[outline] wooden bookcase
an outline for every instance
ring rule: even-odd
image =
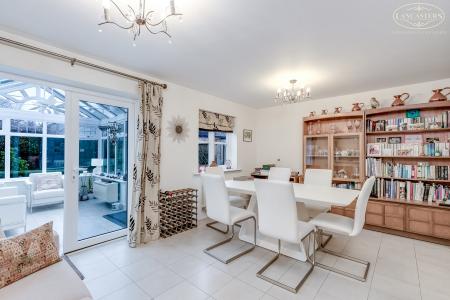
[[[446,111],[450,112],[450,101],[408,105],[399,107],[387,107],[359,112],[344,113],[333,115],[304,118],[303,130],[304,138],[304,158],[303,171],[307,168],[326,168],[333,169],[333,185],[339,184],[339,178],[335,178],[335,171],[339,165],[334,154],[339,146],[334,145],[334,141],[342,135],[350,134],[346,127],[348,119],[352,122],[356,119],[361,119],[362,123],[358,131],[360,145],[360,155],[354,159],[359,161],[360,178],[355,183],[363,183],[366,177],[366,157],[377,158],[383,163],[415,165],[421,162],[436,166],[447,166],[450,171],[450,156],[424,156],[423,154],[414,156],[384,155],[372,155],[367,152],[366,144],[380,142],[384,137],[387,141],[392,137],[400,138],[403,144],[408,137],[413,137],[426,144],[427,138],[437,139],[441,142],[450,142],[450,128],[418,128],[410,129],[403,127],[401,131],[390,128],[381,131],[370,131],[366,126],[369,121],[387,120],[397,118],[406,118],[406,111],[418,110],[421,117],[439,116]],[[366,228],[370,229],[438,243],[450,245],[450,207],[440,206],[435,202],[407,200],[398,198],[371,197],[366,211]],[[423,178],[407,179],[377,174],[377,180],[399,181],[428,184],[442,185],[450,188],[450,177],[438,179]],[[328,145],[327,158],[316,158],[312,160],[307,157],[307,144],[314,145]],[[355,202],[346,208],[333,207],[332,212],[350,217],[354,217]],[[320,135],[316,130],[318,121],[320,121]],[[333,122],[335,122],[334,128],[338,128],[337,133],[333,131]]]
[[[348,113],[342,113],[304,118],[303,131],[304,140],[303,141],[303,172],[308,168],[325,169],[329,169],[333,170],[333,184],[340,186],[345,185],[354,186],[358,188],[364,180],[364,117],[362,112],[350,112]]]

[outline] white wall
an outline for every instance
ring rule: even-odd
[[[277,165],[289,167],[296,170],[302,170],[302,155],[303,148],[302,143],[303,121],[303,117],[308,116],[310,111],[316,111],[319,115],[322,109],[328,109],[329,114],[333,112],[335,107],[342,106],[344,111],[351,111],[352,103],[357,102],[363,102],[369,108],[369,99],[374,96],[380,101],[382,107],[390,106],[393,96],[407,91],[411,96],[407,104],[427,102],[432,94],[432,89],[443,87],[450,86],[450,78],[441,80],[396,87],[353,94],[313,100],[295,104],[267,108],[258,110],[258,117],[256,131],[259,135],[256,146],[257,166],[266,163],[276,163]]]
[[[437,81],[353,94],[315,100],[293,105],[272,107],[258,110],[168,82],[169,87],[165,92],[165,100],[163,110],[161,188],[165,190],[188,187],[199,187],[199,177],[193,174],[197,169],[197,150],[198,110],[203,109],[228,114],[236,117],[236,129],[238,144],[238,168],[243,169],[242,174],[247,174],[256,166],[265,163],[274,163],[300,170],[302,166],[302,118],[314,110],[318,112],[323,108],[333,111],[335,106],[343,106],[345,111],[350,111],[352,102],[368,102],[373,95],[382,102],[382,106],[389,106],[393,95],[408,91],[412,96],[408,103],[426,102],[431,95],[431,90],[438,87],[450,86],[450,78]],[[139,93],[136,81],[82,67],[71,67],[69,63],[0,44],[0,72],[8,72],[66,85],[102,92],[132,99],[138,99]],[[190,131],[188,139],[182,143],[173,142],[168,136],[167,131],[168,121],[175,116],[184,117],[188,122]],[[0,32],[3,36],[58,52],[130,73],[132,71],[100,61],[59,49],[5,32]],[[243,128],[254,130],[252,143],[242,143],[242,132]],[[135,73],[137,76],[154,79],[146,75]],[[237,172],[227,176],[238,176]]]
[[[237,148],[237,167],[242,169],[247,174],[255,165],[256,142],[246,143],[242,142],[242,128],[255,130],[256,120],[256,110],[252,108],[212,96],[204,93],[167,82],[168,88],[164,93],[163,119],[162,130],[161,189],[165,190],[190,187],[199,188],[200,181],[198,176],[194,175],[198,168],[198,110],[202,109],[231,115],[236,117]],[[78,66],[72,67],[68,63],[34,53],[0,44],[0,71],[34,78],[68,86],[78,87],[131,99],[139,99],[139,92],[137,82],[113,75]],[[156,80],[157,79],[86,57],[5,32],[0,32],[2,36],[68,55],[136,75],[140,77]],[[185,118],[189,125],[189,135],[185,142],[180,143],[174,142],[168,135],[167,129],[169,120],[176,115]],[[240,173],[234,173],[227,176],[236,176]]]

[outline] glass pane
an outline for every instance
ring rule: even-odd
[[[62,135],[64,135],[64,124],[58,123],[48,123],[47,128],[47,134]]]
[[[10,172],[12,178],[19,177],[27,177],[31,173],[35,173],[42,172],[42,137],[23,137],[11,136],[11,159]]]
[[[88,169],[92,167],[96,167],[97,166],[92,166],[92,159],[97,159],[98,157],[98,140],[80,140],[79,145],[80,150],[79,157],[79,167],[82,168],[86,168]]]
[[[215,160],[218,165],[225,165],[226,157],[226,145],[224,144],[215,144]]]
[[[350,135],[348,136],[334,136],[333,139],[334,159],[333,170],[333,177],[336,178],[348,180],[359,179],[360,177],[359,162],[360,153],[359,148],[359,136],[355,135]]]
[[[305,148],[306,151],[305,156],[305,167],[307,168],[324,169],[328,169],[328,137],[315,137],[313,138],[311,137],[306,139],[306,143]]]
[[[116,174],[119,176],[124,175],[122,174],[126,173],[127,167],[127,159],[126,161],[127,153],[127,149],[126,138],[122,137],[118,139],[117,146],[117,161]]]
[[[221,142],[225,143],[226,141],[226,135],[227,137],[226,133],[222,132],[214,132],[215,143],[216,142]]]
[[[11,119],[10,123],[11,127],[10,131],[12,132],[29,133],[36,134],[34,133],[41,134],[43,133],[43,122],[30,120],[29,121],[23,120]]]
[[[201,166],[205,166],[209,165],[209,149],[208,151],[209,145],[207,144],[199,144],[199,165]]]
[[[59,172],[64,173],[64,138],[47,138],[47,172]]]
[[[208,140],[208,133],[210,132],[203,130],[199,130],[199,141],[202,142],[206,142],[207,144]]]
[[[79,177],[79,199],[78,240],[82,240],[127,228],[128,213],[127,209],[128,203],[127,194],[128,176],[127,172],[128,158],[127,148],[128,144],[127,132],[128,110],[125,108],[85,101],[80,101],[80,108],[88,112],[84,116],[80,116],[80,143],[79,156],[80,166],[83,170]],[[114,117],[114,122],[110,118],[111,112],[121,112]]]
[[[106,163],[108,159],[107,154],[108,149],[107,144],[108,146],[108,141],[106,139],[102,139],[102,157],[101,157],[103,160],[102,171],[103,173],[107,173],[107,165]]]
[[[110,140],[108,142],[108,148],[109,146],[108,153],[109,154],[108,161],[108,175],[114,175],[115,173],[115,169],[116,161],[115,163],[116,153],[116,143]]]
[[[0,178],[5,178],[5,136],[0,136]]]

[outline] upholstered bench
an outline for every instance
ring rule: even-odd
[[[81,279],[68,263],[63,258],[61,261],[42,269],[0,289],[0,299],[17,300],[92,300],[91,294]],[[59,245],[58,237],[55,232],[55,239],[56,245]],[[0,230],[0,236],[4,235]]]

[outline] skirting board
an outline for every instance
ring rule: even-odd
[[[422,235],[414,233],[396,230],[387,228],[370,225],[365,225],[364,228],[366,229],[384,233],[410,238],[414,239],[443,245],[448,246],[450,246],[450,240],[442,239],[434,237]]]

